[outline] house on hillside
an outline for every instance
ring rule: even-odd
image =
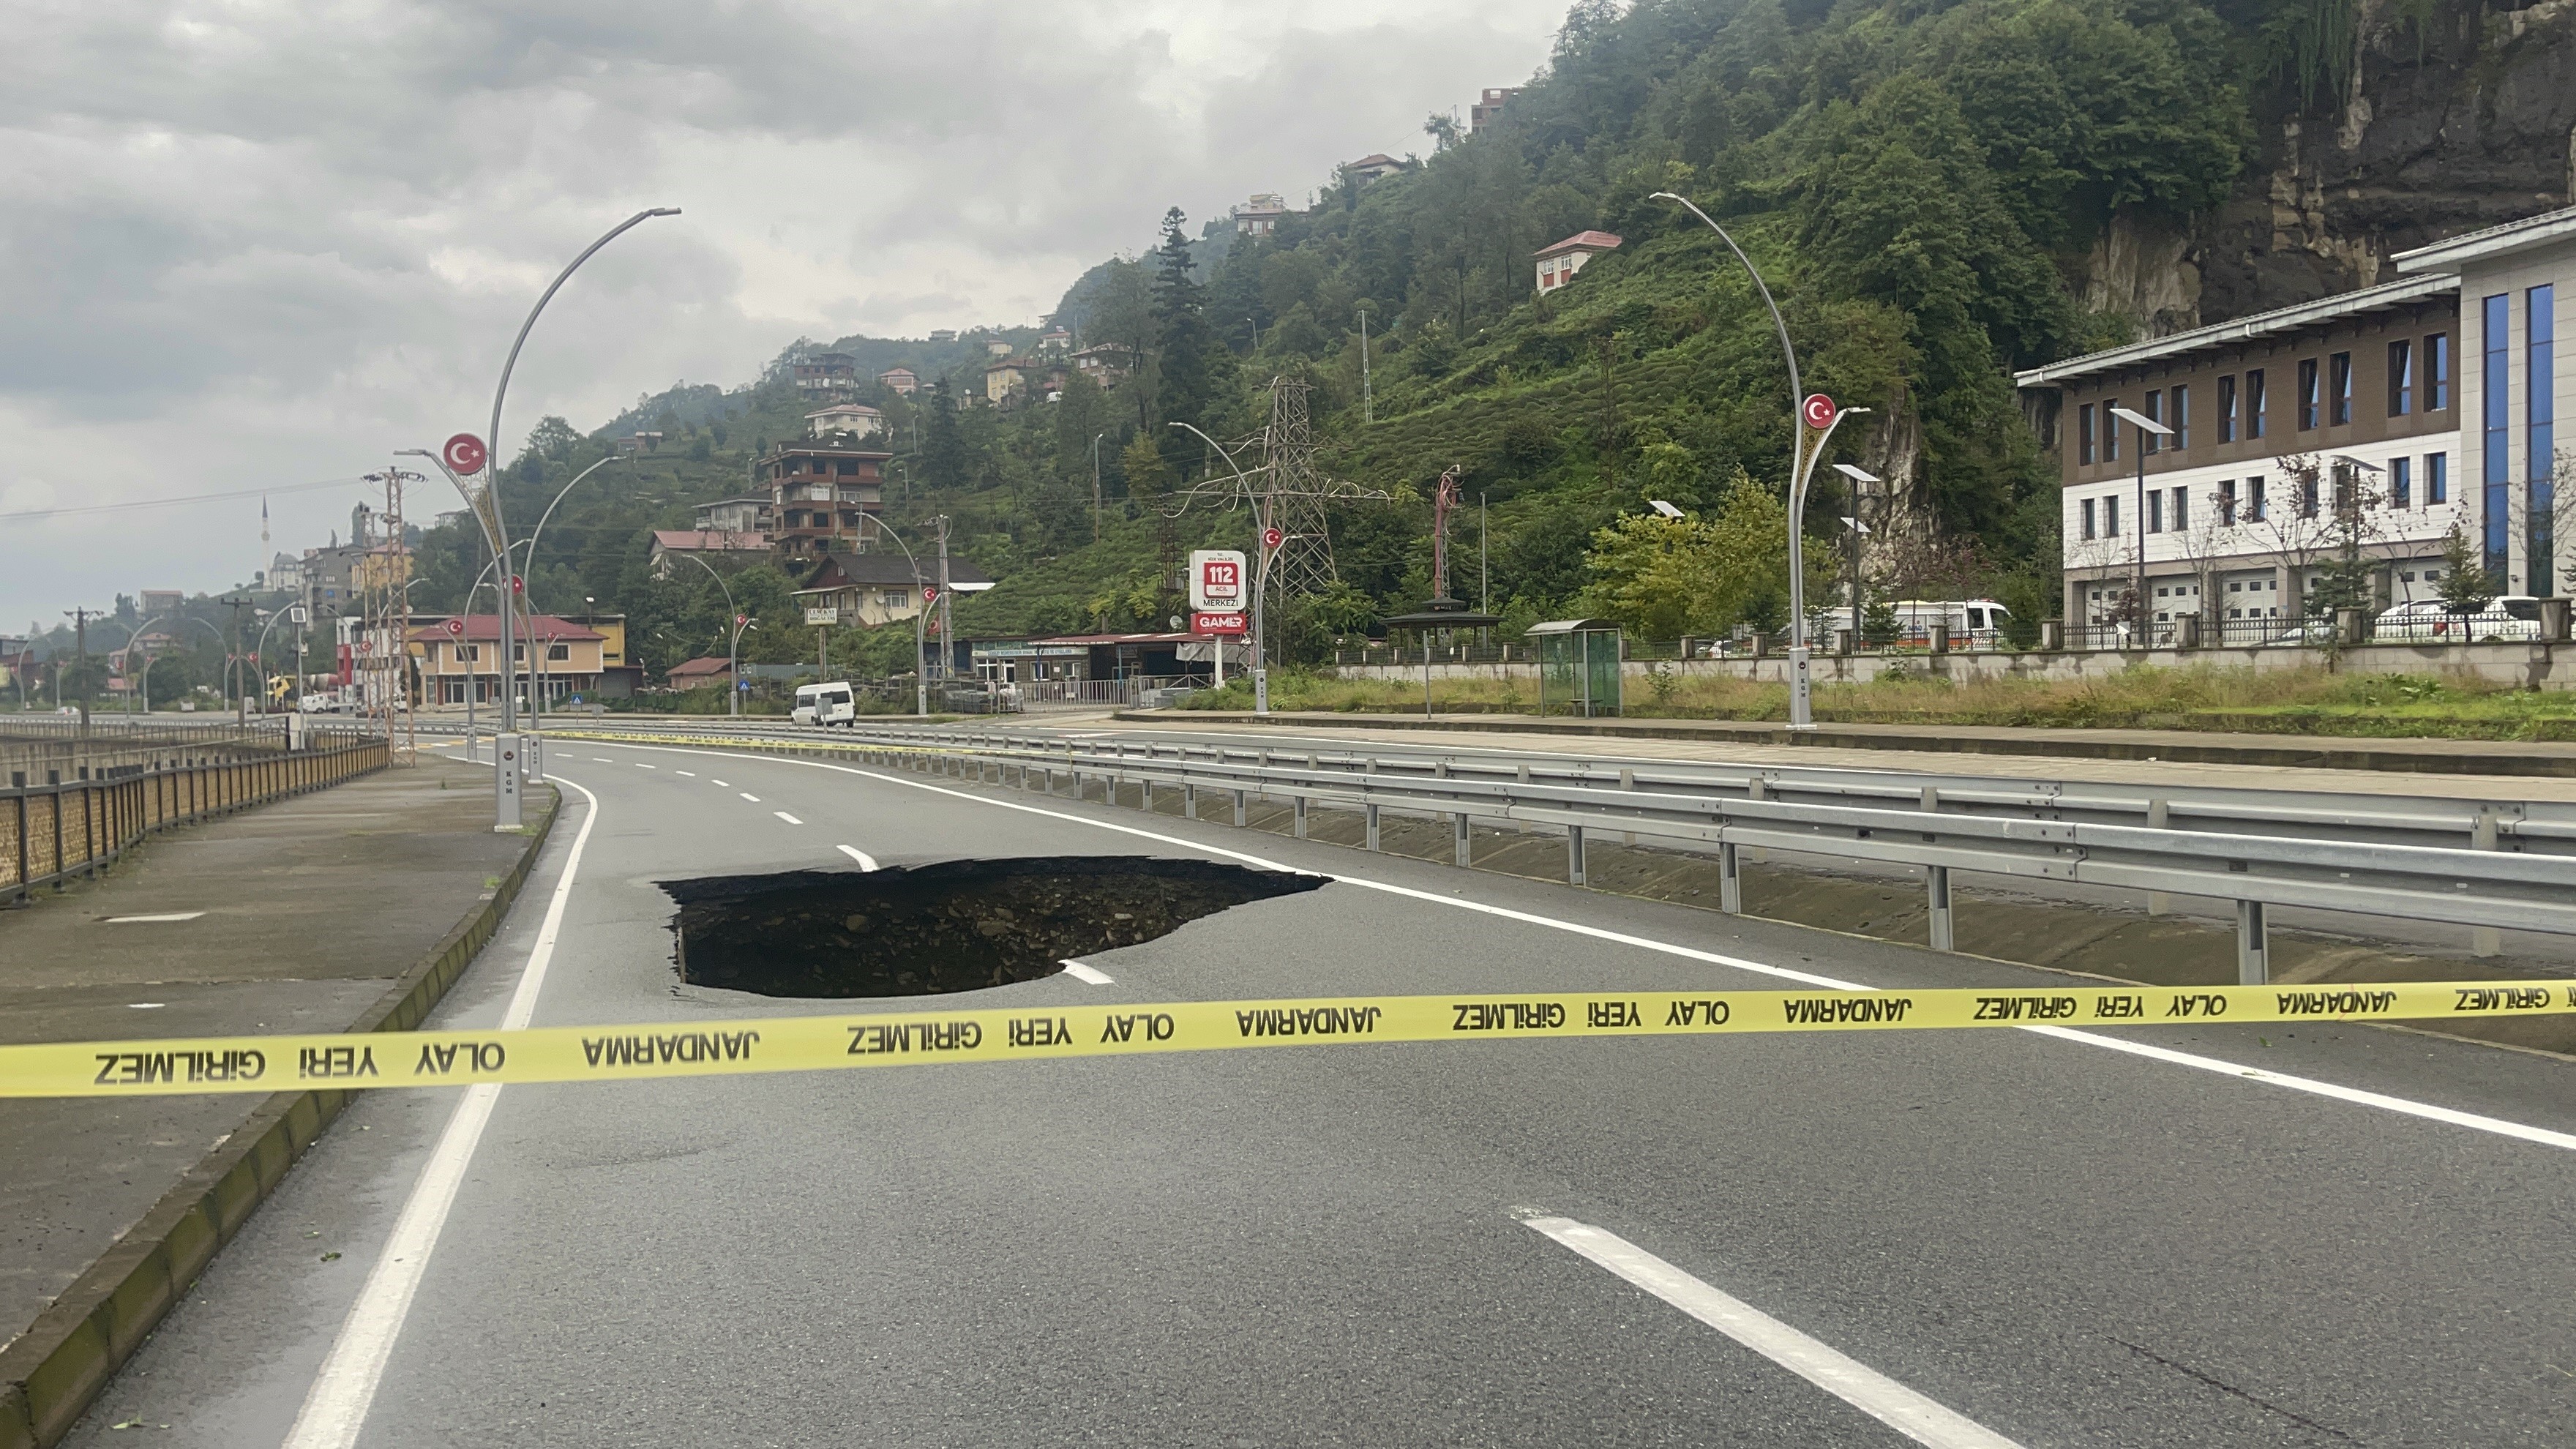
[[[795,596],[805,608],[836,608],[840,624],[877,625],[911,618],[931,603],[922,596],[936,589],[939,563],[927,557],[915,561],[897,550],[892,552],[830,553]],[[995,586],[992,577],[967,560],[952,556],[947,563],[950,588],[959,595],[980,592]]]
[[[1470,134],[1482,132],[1499,120],[1509,102],[1520,93],[1520,88],[1484,88],[1478,102],[1470,109]]]
[[[1050,329],[1040,337],[1038,347],[1041,352],[1056,353],[1070,352],[1073,337],[1068,329],[1058,326]]]
[[[1016,350],[1015,344],[1005,338],[989,338],[984,345],[988,356],[1003,358],[1011,356]]]
[[[1620,236],[1596,230],[1584,230],[1535,253],[1537,291],[1543,295],[1567,284],[1592,257],[1618,248],[1623,240]]]
[[[799,445],[778,445],[757,464],[770,489],[769,529],[772,546],[784,560],[809,561],[866,537],[863,516],[878,513],[882,505],[882,472],[893,453],[854,442],[820,440]]]
[[[877,375],[877,381],[889,391],[898,395],[909,396],[918,391],[920,384],[919,376],[909,368],[895,367]]]
[[[1029,358],[1012,356],[985,368],[985,400],[992,405],[1006,407],[1026,397],[1041,371],[1040,364]]]
[[[1284,198],[1277,193],[1259,193],[1251,196],[1247,203],[1233,208],[1231,213],[1237,234],[1261,239],[1273,235],[1280,220],[1288,214]]]
[[[729,497],[695,506],[695,527],[702,531],[748,533],[764,531],[768,525],[769,498],[763,495]]]
[[[846,391],[856,385],[856,360],[852,355],[839,352],[823,352],[810,355],[792,364],[791,375],[794,386],[801,393],[817,395]]]
[[[1342,170],[1353,177],[1358,184],[1364,186],[1386,176],[1398,173],[1407,169],[1406,164],[1383,153],[1375,153],[1345,164]]]
[[[1073,354],[1071,360],[1076,369],[1104,388],[1116,385],[1131,374],[1137,364],[1137,355],[1134,349],[1112,343],[1104,343],[1083,349]]]
[[[864,404],[852,403],[839,403],[805,414],[810,436],[819,438],[840,432],[863,438],[885,430],[885,417],[881,410]]]
[[[654,530],[647,563],[657,578],[672,578],[677,570],[694,575],[695,570],[678,570],[685,557],[695,557],[723,572],[768,559],[771,545],[766,533],[754,530]]]
[[[177,611],[185,604],[185,593],[180,590],[166,590],[144,589],[139,594],[141,612],[146,619]],[[272,583],[275,569],[288,566],[291,556],[281,553],[272,567]],[[293,565],[300,570],[301,559],[292,559]],[[293,585],[274,585],[278,587],[302,587],[300,582]]]

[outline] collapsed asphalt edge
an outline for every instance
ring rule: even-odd
[[[0,1449],[49,1449],[64,1437],[230,1238],[240,1229],[353,1096],[347,1090],[299,1090],[274,1094],[195,1166],[4,1350],[0,1350]],[[349,1027],[354,1032],[409,1030],[419,1025],[495,934],[534,867],[561,809],[561,794],[550,789],[553,801],[528,831],[525,849],[502,881]]]

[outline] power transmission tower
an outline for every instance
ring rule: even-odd
[[[1268,516],[1284,536],[1276,563],[1280,587],[1289,599],[1328,593],[1337,580],[1324,505],[1327,490],[1314,467],[1308,384],[1281,376],[1272,382],[1272,418],[1262,437],[1270,505]]]

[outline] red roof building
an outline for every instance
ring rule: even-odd
[[[1623,240],[1620,236],[1596,230],[1584,230],[1535,253],[1537,290],[1543,294],[1567,284],[1593,256],[1618,248]]]

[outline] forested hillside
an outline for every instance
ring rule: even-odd
[[[1333,547],[1347,591],[1290,612],[1291,646],[1306,650],[1428,592],[1428,491],[1447,466],[1490,508],[1490,601],[1517,622],[1576,609],[1609,609],[1643,629],[1712,632],[1777,604],[1730,559],[1778,507],[1791,425],[1789,387],[1767,313],[1722,243],[1657,191],[1687,194],[1746,245],[1787,314],[1807,385],[1873,411],[1835,436],[1838,450],[1891,481],[1893,514],[1864,573],[1882,591],[1994,590],[2032,621],[2051,609],[2056,542],[2049,464],[2009,384],[2009,369],[2368,282],[2392,248],[2566,202],[2569,127],[2576,126],[2576,42],[2563,0],[2509,12],[2437,0],[1972,0],[1954,5],[1804,0],[1588,0],[1570,13],[1548,65],[1481,134],[1434,115],[1420,166],[1366,185],[1340,175],[1266,240],[1234,237],[1222,218],[1165,217],[1161,249],[1097,266],[1069,291],[1056,321],[1141,352],[1140,373],[1106,392],[1076,377],[1059,402],[980,407],[981,349],[844,338],[872,371],[899,359],[951,385],[916,402],[864,393],[890,413],[903,487],[889,487],[889,517],[912,534],[949,513],[956,547],[1005,581],[959,607],[959,627],[981,633],[1157,624],[1177,607],[1161,560],[1207,536],[1246,534],[1240,515],[1162,517],[1165,500],[1210,465],[1173,421],[1235,439],[1261,427],[1273,376],[1311,381],[1322,469],[1395,495],[1336,509]],[[678,389],[587,438],[552,420],[504,479],[513,518],[526,519],[615,436],[658,421],[661,451],[584,484],[549,526],[534,577],[539,606],[563,611],[591,596],[635,615],[639,655],[656,667],[711,647],[724,605],[709,582],[645,578],[641,526],[686,527],[689,503],[738,491],[752,450],[800,426],[783,366],[816,344],[798,343],[750,387]],[[1559,292],[1534,296],[1531,252],[1586,227],[1626,239]],[[785,612],[786,577],[758,569],[739,586],[761,597],[754,658],[806,657],[812,637]],[[1708,516],[1671,537],[1614,525],[1652,497]],[[1471,507],[1450,584],[1475,597],[1478,526]],[[438,587],[461,590],[469,551],[448,528]],[[1831,529],[1846,503],[1821,487],[1813,522]],[[1374,397],[1363,406],[1363,317]]]

